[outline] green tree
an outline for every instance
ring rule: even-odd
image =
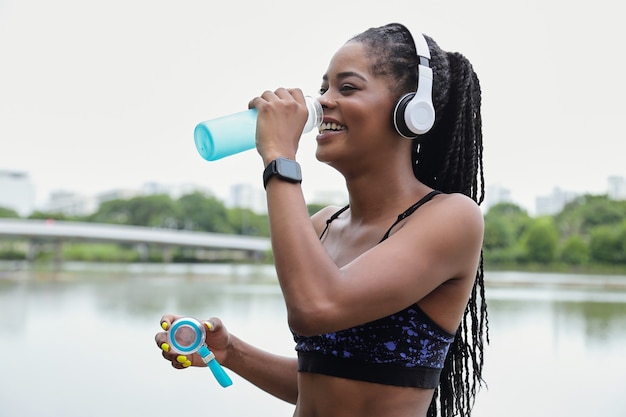
[[[0,218],[18,218],[20,217],[16,211],[12,209],[3,207],[0,207]]]
[[[90,215],[87,220],[91,222],[115,224],[130,224],[130,215],[129,213],[130,209],[128,205],[128,201],[124,199],[114,199],[102,203],[94,214]]]
[[[505,264],[518,261],[523,258],[523,249],[520,244],[520,240],[522,235],[528,226],[532,219],[525,210],[513,203],[500,203],[491,207],[485,216],[484,255],[486,265],[493,264]]]
[[[122,224],[151,227],[178,228],[178,207],[169,195],[153,195],[135,197],[128,200],[119,199],[108,201],[102,204],[97,212],[88,218],[90,221],[102,223]]]
[[[177,201],[179,212],[181,227],[188,230],[195,230],[219,233],[235,233],[235,229],[229,221],[227,209],[223,203],[214,196],[208,196],[200,192],[196,192],[180,197]]]
[[[485,250],[493,250],[509,248],[515,244],[515,231],[512,225],[503,217],[490,216],[485,218],[483,246]]]
[[[513,236],[514,239],[519,239],[532,219],[524,209],[513,203],[500,203],[491,207],[485,215],[485,230],[489,223],[493,222],[507,225],[508,231],[504,234],[509,234]]]
[[[598,226],[591,231],[591,235],[589,249],[591,259],[601,263],[626,263],[626,222],[623,222],[619,227],[603,226]]]
[[[623,221],[617,231],[617,246],[618,244],[617,253],[619,254],[618,258],[618,262],[626,264],[626,221]]]
[[[543,217],[532,220],[522,239],[528,261],[532,262],[547,263],[551,262],[555,260],[558,247],[559,239],[558,232],[551,217]]]
[[[322,209],[326,207],[326,205],[322,204],[313,203],[307,205],[307,209],[309,214],[309,216],[311,216],[316,213]]]
[[[130,224],[142,226],[167,228],[174,229],[178,228],[178,221],[179,215],[177,206],[173,199],[168,195],[164,194],[153,195],[136,197],[129,200],[130,214]]]
[[[63,221],[70,221],[74,220],[75,221],[79,220],[78,218],[65,215],[61,213],[52,213],[39,211],[35,211],[28,216],[28,219],[42,220],[46,220],[51,219]]]
[[[587,263],[589,258],[589,249],[587,244],[581,236],[573,235],[566,239],[561,252],[560,259],[562,262],[573,265],[582,265]]]
[[[228,209],[228,220],[236,234],[244,235],[270,237],[268,216],[258,214],[249,209],[239,208]]]
[[[590,232],[594,227],[604,225],[617,225],[626,218],[626,201],[620,200],[611,200],[605,195],[584,195],[567,204],[561,212],[555,216],[555,223],[561,235],[565,237],[576,234],[583,236],[588,236]]]

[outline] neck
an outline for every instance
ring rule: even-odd
[[[357,178],[347,178],[346,183],[349,195],[350,210],[352,219],[363,222],[370,220],[396,216],[424,195],[428,193],[431,189],[416,179],[412,173],[387,173],[380,175],[381,171],[362,175]]]

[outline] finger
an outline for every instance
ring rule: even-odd
[[[220,319],[214,317],[203,322],[204,325],[207,330],[206,335],[206,342],[209,348],[218,356],[222,359],[224,359],[225,352],[220,352],[227,348],[230,341],[230,336],[228,331]]]
[[[175,359],[176,360],[171,362],[177,364],[182,368],[187,368],[191,366],[192,364],[191,358],[185,355],[177,355]]]
[[[167,341],[167,333],[165,332],[160,332],[155,335],[155,342],[158,347],[165,353],[170,352],[170,347],[168,342]]]
[[[305,97],[304,94],[301,89],[297,88],[292,88],[287,91],[299,102],[303,102],[305,101]]]
[[[167,352],[163,351],[162,354],[163,358],[170,362],[172,366],[177,369],[183,369],[192,366],[192,356],[182,355],[177,353],[171,352]]]
[[[208,331],[212,333],[218,333],[224,330],[224,326],[222,322],[219,318],[215,317],[213,317],[209,319],[204,321],[203,323]]]
[[[180,315],[168,314],[166,314],[161,317],[160,322],[161,328],[164,330],[168,330],[172,323],[177,319],[181,317]]]
[[[258,104],[260,100],[263,100],[260,97],[256,97],[249,101],[248,106],[249,109],[256,108],[258,107]]]
[[[163,343],[166,342],[167,337],[166,336],[166,332],[158,332],[155,336],[155,341],[158,347],[159,346]]]
[[[281,99],[291,99],[292,97],[292,95],[288,89],[282,87],[275,90],[274,94]]]
[[[248,109],[255,108],[259,109],[261,108],[270,100],[274,98],[275,98],[275,94],[273,92],[269,91],[265,91],[261,96],[253,98],[248,104]]]
[[[275,91],[275,95],[281,100],[288,102],[295,102],[301,104],[305,102],[304,96],[301,90],[296,88],[286,89],[288,88],[280,88]]]
[[[275,100],[278,96],[276,93],[276,91],[281,90],[279,89],[274,91],[268,90],[264,91],[261,95],[260,97],[265,100],[268,101]]]
[[[186,369],[183,365],[175,360],[171,362],[171,366],[176,369]]]
[[[161,317],[160,322],[161,328],[165,331],[159,332],[155,335],[155,341],[158,347],[165,352],[169,352],[170,347],[167,341],[167,331],[171,326],[174,321],[181,317],[180,315],[166,314]]]
[[[256,107],[262,106],[267,103],[270,102],[274,101],[278,99],[278,97],[274,91],[266,90],[260,96],[255,99],[256,101]]]

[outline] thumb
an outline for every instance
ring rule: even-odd
[[[206,330],[206,341],[209,347],[213,350],[223,350],[227,348],[230,340],[230,336],[228,331],[219,318],[214,317],[202,322]]]
[[[215,337],[223,333],[228,333],[220,318],[213,317],[204,321],[203,324],[208,333],[206,337]]]

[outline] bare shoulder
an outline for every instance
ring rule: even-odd
[[[469,197],[460,193],[452,193],[450,194],[442,194],[433,199],[430,209],[429,215],[436,216],[441,220],[447,220],[464,223],[468,226],[474,225],[482,229],[484,220],[482,212],[477,203]]]
[[[342,209],[342,207],[331,205],[332,206],[327,206],[321,209],[315,213],[311,216],[311,220],[314,227],[318,234],[319,235],[322,231],[326,225],[326,221],[335,213]]]
[[[482,245],[484,226],[484,220],[482,212],[477,203],[470,198],[460,193],[439,194],[418,210],[414,219],[410,219],[407,229],[415,234],[413,238],[417,240],[420,246],[429,248],[444,258],[456,258],[460,260],[466,256],[460,254],[477,254]]]

